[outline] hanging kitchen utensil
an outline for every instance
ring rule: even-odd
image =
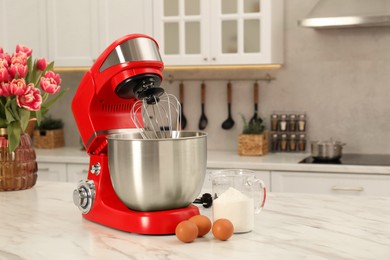
[[[181,106],[181,112],[180,116],[181,122],[181,129],[185,129],[185,128],[187,124],[187,120],[185,116],[184,115],[183,107],[184,103],[184,84],[182,81],[179,86],[179,91]]]
[[[258,116],[258,103],[259,89],[259,85],[257,81],[256,81],[253,86],[254,104],[254,114],[252,118],[250,119],[249,124],[252,124],[258,121],[261,123],[263,121],[261,117]]]
[[[201,130],[204,130],[206,127],[208,123],[208,120],[205,114],[205,105],[206,91],[206,87],[204,82],[202,82],[201,87],[201,116],[199,122],[198,128]]]
[[[235,123],[231,115],[231,110],[232,92],[232,85],[230,81],[229,81],[227,85],[227,91],[228,109],[228,117],[222,124],[222,128],[226,130],[231,129],[234,125]]]

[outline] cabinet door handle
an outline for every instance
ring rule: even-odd
[[[38,171],[50,171],[50,168],[38,168]]]
[[[364,191],[364,187],[361,187],[357,186],[359,187],[347,186],[333,186],[332,189],[334,191],[355,191],[360,192]]]

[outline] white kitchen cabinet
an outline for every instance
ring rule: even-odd
[[[99,3],[99,54],[109,45],[114,41],[128,34],[144,34],[152,36],[153,32],[152,0],[145,0],[141,1],[137,0],[100,0]]]
[[[49,44],[49,59],[55,61],[56,66],[90,66],[96,58],[98,53],[98,5],[97,1],[91,0],[47,0],[47,29]]]
[[[152,34],[152,18],[151,13],[152,5],[151,0],[138,1],[134,0],[118,0],[114,1],[104,0],[97,1],[93,0],[70,0],[66,1],[58,0],[48,0],[48,25],[49,49],[50,59],[55,61],[57,66],[91,66],[98,56],[114,41],[128,34],[140,33],[150,35]]]
[[[67,180],[67,171],[66,164],[64,163],[44,163],[38,162],[38,177],[37,181],[49,181],[66,182]]]
[[[12,54],[15,50],[16,45],[19,44],[25,45],[33,49],[33,54],[34,58],[43,57],[47,57],[47,40],[46,29],[45,0],[31,0],[27,1],[23,0],[0,0],[0,24],[1,22],[0,31],[0,45],[7,53]]]
[[[274,171],[271,173],[272,179],[272,192],[306,193],[329,194],[344,194],[361,196],[365,195],[384,196],[390,196],[390,176],[386,175],[362,174],[334,173],[323,173],[301,172],[292,172]]]
[[[70,182],[77,183],[81,180],[86,180],[87,178],[89,166],[88,164],[67,164],[67,182]]]
[[[85,180],[87,178],[89,165],[87,164],[65,163],[48,163],[38,162],[38,181],[47,181],[66,182],[70,182],[77,183],[81,180]]]
[[[154,14],[154,35],[160,45],[160,51],[165,65],[230,65],[253,64],[279,64],[283,62],[283,0],[215,0],[211,1],[205,0],[155,0],[153,4]]]
[[[152,0],[139,1],[135,0],[118,0],[114,1],[104,0],[69,0],[65,1],[59,0],[0,0],[1,20],[0,33],[0,46],[10,53],[14,52],[16,44],[26,45],[33,49],[33,57],[44,57],[51,61],[55,61],[55,67],[78,66],[91,66],[100,53],[115,40],[127,34],[140,33],[151,35],[153,31],[152,16]]]

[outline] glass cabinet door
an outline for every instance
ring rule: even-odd
[[[214,53],[214,59],[220,62],[224,63],[224,60],[234,58],[241,63],[245,61],[249,55],[260,54],[262,49],[261,39],[262,31],[261,25],[262,17],[261,7],[262,1],[260,0],[222,0],[214,2],[214,9],[218,10],[213,28],[215,34],[218,35]]]
[[[176,63],[180,65],[185,56],[186,63],[190,62],[192,59],[196,64],[205,59],[204,53],[207,46],[203,35],[206,27],[209,19],[205,19],[204,10],[208,10],[201,5],[204,0],[165,0],[163,1],[156,1],[155,10],[161,12],[158,16],[162,18],[154,26],[158,28],[155,34],[156,39],[160,45],[160,52],[162,53],[163,59],[169,59],[170,64]]]
[[[283,0],[153,0],[154,36],[159,43],[163,61],[168,65],[228,65],[251,64],[269,64],[282,62],[283,34]]]

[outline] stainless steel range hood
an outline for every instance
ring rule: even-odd
[[[298,21],[298,25],[315,29],[338,28],[364,27],[383,26],[390,26],[390,0],[319,0],[318,2],[310,12],[306,18]]]

